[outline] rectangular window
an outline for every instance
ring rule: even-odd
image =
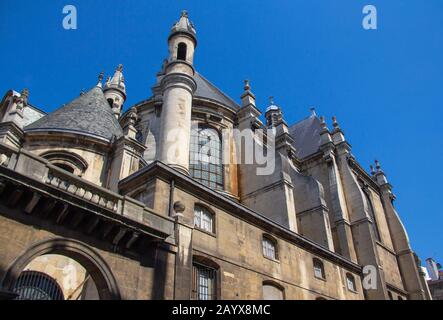
[[[275,244],[269,239],[265,238],[264,237],[262,241],[263,249],[263,253],[265,257],[272,259],[277,259]]]
[[[215,300],[216,298],[215,289],[216,291],[215,283],[215,279],[216,273],[214,269],[203,266],[198,264],[193,264],[193,281],[192,294],[192,298],[198,300]]]
[[[196,206],[194,210],[194,225],[198,228],[209,232],[212,233],[214,232],[214,218],[213,214],[203,207],[199,206]]]

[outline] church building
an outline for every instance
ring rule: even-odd
[[[271,99],[268,106],[259,107],[249,81],[244,81],[244,91],[239,99],[231,99],[194,68],[194,54],[198,49],[197,33],[186,12],[182,12],[180,19],[174,24],[167,40],[169,53],[156,77],[151,96],[132,106],[125,106],[127,85],[137,79],[125,79],[123,65],[118,65],[110,78],[100,74],[97,85],[75,97],[77,89],[73,88],[73,100],[48,114],[32,104],[29,90],[7,91],[0,103],[0,298],[25,300],[150,299],[221,300],[225,299],[348,300],[422,300],[430,297],[418,258],[412,249],[407,233],[395,208],[393,189],[378,160],[368,173],[359,163],[338,120],[334,117],[330,122],[312,112],[308,117],[294,124],[287,123],[282,109]]]

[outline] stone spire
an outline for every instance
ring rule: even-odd
[[[124,103],[126,99],[126,91],[123,73],[123,67],[120,63],[115,70],[113,77],[111,78],[108,77],[103,90],[106,99],[111,107],[113,112],[118,119],[120,115],[122,110],[122,108]]]
[[[255,96],[251,91],[250,83],[249,80],[244,80],[244,93],[241,95],[242,107],[245,107],[251,105],[255,106],[256,105],[256,101]]]
[[[382,171],[380,163],[378,160],[375,160],[375,169],[376,169],[375,173],[375,177],[376,181],[379,185],[383,185],[388,184],[388,181],[384,172]]]
[[[192,22],[189,19],[187,10],[183,10],[180,17],[179,21],[174,24],[171,30],[169,37],[170,38],[177,34],[185,34],[191,37],[196,43],[196,30]]]
[[[346,140],[344,136],[344,134],[340,127],[336,117],[334,116],[332,117],[333,125],[334,130],[333,128],[332,134],[333,142],[336,144],[338,144],[342,142],[345,142]]]
[[[321,142],[321,146],[327,145],[332,143],[332,139],[329,130],[325,121],[325,117],[323,116],[320,117],[321,127],[320,136]]]
[[[119,64],[115,70],[113,77],[105,84],[104,91],[105,92],[112,89],[119,91],[126,97],[126,90],[124,81],[123,70],[123,65]]]

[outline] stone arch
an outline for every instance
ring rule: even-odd
[[[105,260],[95,251],[79,241],[71,239],[53,238],[36,243],[30,247],[14,261],[7,271],[1,283],[2,287],[7,290],[12,291],[15,283],[23,270],[33,259],[46,254],[57,254],[66,256],[80,263],[88,272],[91,276],[97,288],[98,293],[101,300],[117,300],[121,299],[120,293],[117,282]]]

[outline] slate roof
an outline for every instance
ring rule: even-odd
[[[235,111],[236,111],[240,108],[238,104],[232,99],[226,95],[200,74],[196,72],[194,76],[194,80],[195,80],[197,84],[197,89],[193,96],[215,101],[223,104]]]
[[[288,129],[294,140],[293,146],[296,148],[296,154],[297,158],[302,159],[315,153],[319,150],[320,142],[321,122],[319,118],[315,115],[311,115],[311,116],[293,125]]]
[[[60,131],[71,132],[99,137],[107,140],[111,140],[113,136],[119,137],[123,135],[122,130],[109,105],[104,96],[101,88],[95,87],[81,95],[69,103],[30,124],[24,128],[25,132],[40,131]]]

